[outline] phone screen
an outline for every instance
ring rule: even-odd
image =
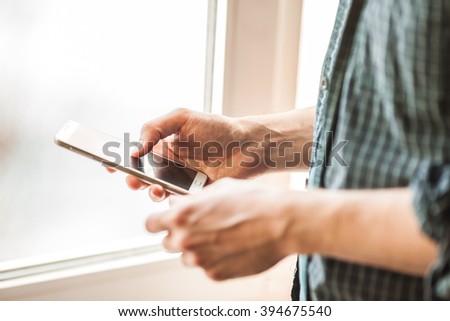
[[[192,184],[197,174],[196,171],[173,162],[156,154],[150,152],[146,155],[140,158],[131,157],[130,167],[143,173],[148,176],[156,178],[188,190]]]

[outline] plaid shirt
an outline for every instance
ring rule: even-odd
[[[428,277],[420,278],[367,266],[353,264],[318,255],[300,258],[301,297],[322,300],[417,300],[435,298],[450,299],[450,148],[448,140],[450,136],[450,0],[341,0],[329,48],[323,65],[321,85],[316,114],[313,161],[310,173],[310,187],[319,187],[332,189],[355,189],[409,186],[414,190],[414,205],[423,229],[440,244],[440,258]],[[349,166],[343,166],[330,156],[331,149],[338,141],[349,141],[338,153]]]

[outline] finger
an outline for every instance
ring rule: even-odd
[[[160,155],[170,160],[172,160],[186,166],[186,160],[191,156],[195,156],[189,152],[190,148],[187,141],[183,141],[183,146],[178,142],[179,138],[179,133],[173,134],[166,137],[160,140],[157,144],[153,146],[152,152],[158,155]]]
[[[143,126],[141,131],[138,149],[132,153],[134,157],[140,157],[146,154],[162,139],[172,134],[178,133],[189,117],[190,111],[186,109],[178,109],[168,114],[148,122]]]
[[[116,171],[116,170],[110,167],[105,167],[106,170],[110,173],[115,173]]]
[[[155,202],[160,202],[166,199],[170,194],[164,190],[165,189],[161,186],[156,184],[152,184],[149,190],[149,195],[151,199]]]
[[[247,251],[237,252],[236,254],[223,257],[216,261],[212,266],[205,268],[206,275],[214,280],[219,281],[240,277],[257,274],[270,268],[284,258],[277,250],[276,245],[272,244],[266,244],[260,247]]]
[[[182,262],[187,266],[192,267],[196,266],[201,267],[205,269],[210,268],[217,264],[218,261],[222,259],[225,256],[219,252],[204,251],[200,249],[201,250],[189,251],[184,251],[182,255]]]
[[[127,185],[128,185],[130,189],[135,190],[145,189],[145,188],[149,186],[147,183],[141,181],[141,180],[134,176],[130,175],[129,174],[126,178]]]
[[[171,230],[165,238],[163,239],[162,244],[166,250],[173,253],[177,253],[182,251],[180,247],[176,245],[180,244],[179,239],[184,239],[184,231],[179,229],[177,230]]]
[[[184,206],[180,207],[176,207],[160,213],[151,215],[147,220],[146,224],[148,232],[158,232],[164,230],[169,230],[173,231],[175,227],[176,228],[181,228],[186,219],[192,212],[192,208],[188,206]]]
[[[201,266],[200,262],[196,253],[192,252],[183,252],[181,258],[184,265],[190,267]]]
[[[213,253],[217,252],[223,255],[231,255],[238,251],[248,250],[259,247],[266,243],[277,242],[278,238],[270,233],[266,226],[262,226],[263,224],[253,222],[251,228],[246,224],[239,224],[221,229],[202,230],[198,230],[196,225],[191,225],[188,220],[190,216],[195,215],[195,211],[183,216],[179,215],[176,219],[178,224],[187,231],[183,238],[177,239],[180,243],[175,245],[183,251],[200,251]]]
[[[221,252],[220,250],[213,251],[207,248],[201,248],[190,251],[183,251],[182,258],[183,264],[190,267],[200,267],[206,270],[208,275],[214,279],[219,280],[247,275],[250,274],[263,271],[263,268],[248,266],[250,262],[260,260],[257,255],[262,255],[262,260],[265,260],[269,252],[273,251],[272,246],[269,244],[262,247],[255,248],[250,251],[237,251],[230,254]],[[282,257],[277,254],[273,255],[273,260],[276,261]],[[170,241],[166,244],[171,248],[175,248]],[[240,266],[240,268],[236,269],[235,265]]]
[[[153,214],[149,216],[146,222],[146,228],[149,232],[154,233],[160,232],[162,231],[169,230],[170,227],[167,220],[163,218],[165,217],[164,216],[169,214],[166,212],[160,212],[162,213]]]
[[[211,233],[191,234],[189,230],[186,230],[186,233],[183,234],[183,237],[179,237],[174,240],[170,240],[173,242],[174,246],[178,248],[183,251],[196,251],[209,252],[213,252],[217,250],[222,250],[218,248],[218,235],[215,233]],[[230,251],[228,249],[227,253]]]
[[[175,155],[173,150],[172,147],[173,135],[170,136],[160,140],[155,146],[154,144],[152,151],[153,153],[172,160],[176,160],[178,159],[177,155]]]

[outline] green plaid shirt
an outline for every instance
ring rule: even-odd
[[[301,297],[322,300],[418,300],[432,298],[450,298],[450,143],[450,90],[450,0],[341,0],[328,51],[323,65],[321,85],[316,117],[313,157],[313,165],[310,172],[310,186],[332,189],[355,189],[411,186],[414,192],[414,205],[423,229],[441,245],[441,257],[428,277],[420,278],[385,270],[345,262],[313,254],[300,264]],[[349,141],[338,153],[349,166],[344,166],[330,156],[333,145],[340,141]]]

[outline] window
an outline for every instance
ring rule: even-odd
[[[296,108],[305,108],[315,106],[318,98],[321,70],[331,34],[339,2],[338,0],[303,0],[302,17],[301,32],[300,36],[301,40],[299,56],[299,63],[297,79]],[[292,173],[290,184],[291,188],[303,190],[305,187],[305,182],[309,173]]]
[[[297,86],[296,108],[302,108],[315,106],[317,101],[319,90],[320,76],[322,65],[328,45],[337,11],[339,0],[303,0],[301,35],[301,41],[299,59],[299,66]]]
[[[67,152],[53,144],[53,137],[61,125],[71,118],[118,136],[128,132],[136,138],[140,127],[145,120],[180,106],[202,110],[204,106],[216,113],[222,112],[231,115],[272,113],[315,104],[322,57],[313,54],[315,67],[307,68],[312,62],[305,52],[314,53],[316,44],[326,47],[328,36],[313,37],[332,25],[333,17],[324,16],[324,8],[331,11],[338,1],[320,0],[156,0],[152,1],[86,0],[73,1],[63,0],[5,0],[0,2],[0,224],[0,299],[132,300],[209,299],[288,300],[295,258],[288,259],[276,268],[257,276],[218,284],[207,280],[201,271],[182,268],[179,260],[161,260],[158,246],[161,236],[151,236],[144,230],[144,220],[151,213],[166,208],[167,204],[153,204],[144,193],[127,190],[122,173],[110,175],[94,162]],[[303,85],[311,74],[318,79],[311,91]],[[216,23],[215,53],[210,43],[214,19]],[[214,80],[212,99],[206,88],[211,88],[205,78]],[[312,93],[307,99],[295,98],[296,92]],[[285,186],[290,180],[286,173],[277,181]],[[215,57],[214,72],[205,66],[206,55],[206,65],[211,66],[211,57]],[[213,6],[217,4],[217,16],[215,20]],[[299,38],[301,53],[298,61]]]
[[[126,131],[136,140],[143,122],[177,107],[188,107],[203,110],[208,1],[165,0],[161,1],[80,0],[0,1],[0,117],[0,166],[0,273],[3,279],[11,277],[11,272],[1,273],[21,267],[95,254],[142,245],[159,244],[160,236],[149,235],[144,228],[145,218],[151,213],[164,209],[168,204],[155,204],[142,192],[133,192],[126,187],[123,174],[110,175],[98,164],[57,147],[53,142],[54,135],[65,122],[71,119],[87,124],[119,137]]]

